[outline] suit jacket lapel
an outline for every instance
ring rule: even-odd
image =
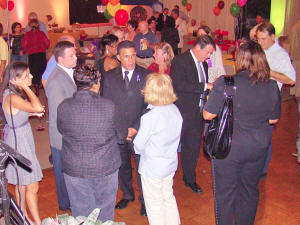
[[[67,72],[59,66],[57,66],[58,70],[60,70],[63,74],[63,75],[69,83],[71,85],[76,88],[78,87],[76,85],[69,75],[68,73],[67,75]]]
[[[192,55],[189,49],[188,56],[188,62],[192,71],[190,72],[193,74],[197,74],[197,80],[199,80],[198,75],[197,65],[196,65]]]

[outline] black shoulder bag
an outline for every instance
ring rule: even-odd
[[[225,87],[224,88],[224,95],[226,96],[224,104],[221,110],[215,118],[211,121],[205,134],[203,148],[205,153],[209,155],[210,158],[215,159],[223,159],[229,154],[232,140],[233,126],[233,96],[235,92],[234,83],[234,78],[231,76],[224,76]]]

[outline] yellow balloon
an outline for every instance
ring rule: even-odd
[[[114,17],[116,13],[121,7],[120,3],[119,3],[115,5],[110,4],[112,3],[108,3],[107,6],[107,11],[108,11],[110,15]]]

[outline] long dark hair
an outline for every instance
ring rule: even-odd
[[[20,78],[24,72],[25,71],[29,68],[27,63],[21,62],[22,61],[17,61],[12,64],[6,67],[5,71],[4,72],[4,76],[2,85],[0,93],[1,99],[2,100],[4,90],[8,88],[9,90],[10,88],[11,92],[23,98],[23,99],[27,99],[27,96],[25,92],[14,85],[10,83],[10,80],[17,79],[15,78]]]
[[[265,82],[269,80],[270,76],[270,68],[266,58],[266,56],[263,50],[259,44],[253,41],[249,41],[237,48],[236,60],[237,72],[247,70],[251,71],[249,77],[255,77],[255,82],[257,83],[258,81]]]

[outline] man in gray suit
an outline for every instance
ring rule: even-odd
[[[49,131],[51,152],[53,160],[54,171],[56,183],[57,198],[58,200],[60,210],[66,210],[70,208],[70,203],[68,195],[62,170],[61,150],[62,148],[62,137],[57,128],[57,110],[58,106],[63,100],[72,96],[76,90],[76,86],[74,82],[73,75],[73,68],[76,66],[77,60],[75,48],[73,43],[67,41],[64,41],[57,43],[54,49],[54,54],[57,64],[55,68],[49,77],[47,81],[45,92],[48,100],[49,116]]]

